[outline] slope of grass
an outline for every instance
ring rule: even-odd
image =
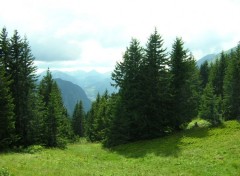
[[[210,176],[233,175],[237,176],[240,175],[240,124],[235,121],[230,121],[219,127],[210,129],[206,128],[198,128],[184,131],[177,134],[158,139],[146,141],[142,141],[130,144],[119,146],[111,150],[102,149],[101,144],[82,143],[70,145],[65,150],[53,149],[44,149],[33,154],[25,153],[6,153],[0,154],[0,175],[8,175],[25,176],[32,175],[36,176],[43,175],[55,175],[60,176],[65,175],[69,176],[82,175],[141,175],[185,175]]]

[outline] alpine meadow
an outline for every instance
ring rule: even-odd
[[[198,67],[194,56],[185,45],[184,39],[177,37],[173,40],[171,48],[166,48],[163,39],[156,27],[146,40],[144,45],[136,38],[131,39],[121,59],[116,64],[111,74],[111,84],[117,92],[111,93],[107,90],[102,94],[98,94],[89,111],[85,112],[83,101],[79,99],[75,105],[74,111],[70,114],[64,104],[61,91],[49,68],[40,81],[28,37],[22,37],[16,29],[10,37],[7,30],[4,26],[0,33],[0,176],[39,175],[197,175],[240,175],[240,169],[240,47],[240,43],[229,52],[222,51],[213,61],[206,61]]]

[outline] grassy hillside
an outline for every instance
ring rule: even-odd
[[[211,129],[205,128],[198,128],[189,130],[170,136],[158,139],[147,141],[142,141],[126,145],[119,146],[111,150],[102,149],[101,144],[91,144],[83,142],[78,144],[69,145],[67,150],[49,149],[44,149],[33,154],[27,153],[6,153],[0,154],[0,174],[21,176],[34,175],[34,176],[43,175],[55,175],[59,176],[66,175],[72,176],[79,175],[137,175],[185,175],[208,176],[233,175],[237,176],[240,175],[240,123],[233,121],[229,121],[220,127]]]

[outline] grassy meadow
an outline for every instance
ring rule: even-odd
[[[76,176],[81,175],[85,176],[90,175],[102,176],[109,175],[144,175],[154,175],[159,176],[164,175],[168,176],[175,175],[189,176],[193,175],[200,176],[228,176],[226,175],[240,176],[240,123],[236,121],[230,121],[225,123],[221,127],[211,128],[206,127],[200,128],[194,128],[169,136],[163,138],[133,143],[116,147],[110,150],[102,148],[101,144],[95,143],[88,143],[83,140],[76,144],[70,144],[65,150],[57,149],[41,149],[31,150],[24,152],[9,152],[0,154],[0,176],[6,176],[10,175],[19,176]]]

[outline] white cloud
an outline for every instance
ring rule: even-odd
[[[49,65],[55,68],[69,69],[84,68],[95,68],[100,70],[100,68],[112,68],[117,60],[121,59],[123,53],[132,37],[139,39],[144,47],[149,36],[153,31],[155,26],[163,37],[166,47],[170,48],[175,37],[180,35],[185,42],[187,47],[193,52],[197,59],[212,52],[217,52],[228,49],[236,45],[240,38],[240,28],[239,24],[240,8],[240,0],[198,0],[194,1],[190,0],[130,0],[113,1],[111,0],[90,0],[86,1],[80,0],[19,0],[0,0],[1,7],[0,14],[0,24],[5,25],[10,32],[17,28],[22,35],[27,35],[37,60],[45,61],[40,64],[41,67]]]

